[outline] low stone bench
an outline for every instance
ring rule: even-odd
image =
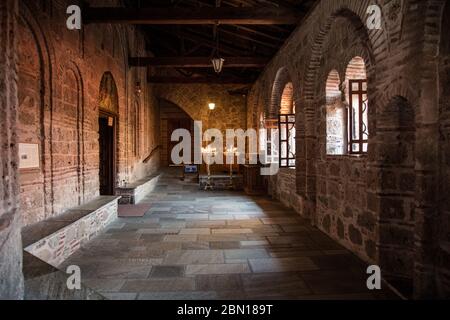
[[[225,190],[229,188],[230,182],[230,176],[228,175],[221,175],[213,174],[210,178],[210,182],[214,190]],[[233,175],[233,189],[236,190],[243,190],[244,184],[242,175]],[[208,176],[206,175],[200,175],[199,178],[199,185],[200,189],[204,189],[206,187],[208,180]]]
[[[95,236],[111,222],[117,218],[118,214],[118,200],[121,198],[117,196],[101,196],[85,204],[70,210],[62,214],[22,229],[22,237],[24,250],[53,266],[57,267],[82,246]]]
[[[143,198],[154,190],[161,175],[154,175],[139,180],[121,187],[116,188],[116,194],[121,197],[119,204],[136,204],[140,202]]]

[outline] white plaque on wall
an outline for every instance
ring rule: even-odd
[[[36,169],[40,168],[39,149],[39,144],[34,144],[20,143],[19,146],[19,169]]]

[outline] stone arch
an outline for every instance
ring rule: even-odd
[[[368,4],[365,6],[362,4],[358,4],[358,8],[353,11],[349,8],[343,8],[330,6],[332,11],[329,14],[329,18],[317,29],[320,30],[314,39],[308,64],[305,77],[304,90],[304,96],[306,101],[310,102],[314,102],[316,98],[314,89],[318,80],[318,75],[321,65],[323,54],[323,47],[329,33],[335,20],[340,17],[346,18],[354,27],[360,37],[362,44],[365,44],[365,51],[367,52],[366,65],[375,65],[375,57],[373,54],[372,43],[372,39],[379,39],[380,37],[385,40],[379,42],[381,46],[387,53],[387,37],[382,29],[376,32],[368,33],[366,28],[363,23],[365,20],[366,13],[363,9],[368,7],[370,1],[362,1]],[[333,2],[333,5],[339,5],[338,2]],[[323,18],[319,21],[323,22]]]
[[[343,80],[346,67],[339,64],[333,65],[327,64],[333,61],[337,62],[343,60],[330,57],[331,53],[326,46],[329,42],[331,33],[334,29],[333,24],[338,23],[339,19],[347,23],[359,41],[355,44],[355,48],[346,49],[343,55],[347,58],[351,53],[352,58],[356,52],[361,53],[365,60],[367,65],[374,66],[375,58],[372,47],[372,43],[377,42],[377,54],[384,54],[388,51],[387,37],[383,30],[368,32],[364,24],[367,15],[366,10],[370,1],[362,1],[351,3],[346,7],[341,2],[331,1],[328,6],[324,6],[321,13],[324,18],[319,18],[311,30],[320,30],[312,38],[311,48],[306,64],[302,90],[302,107],[304,115],[305,129],[305,135],[306,171],[303,178],[306,183],[304,192],[305,196],[304,204],[306,216],[310,216],[313,224],[318,224],[317,199],[318,178],[316,167],[313,162],[314,159],[325,159],[326,150],[325,143],[316,149],[326,132],[326,122],[322,120],[319,126],[316,122],[318,118],[325,120],[323,116],[325,112],[320,106],[324,106],[326,98],[326,80],[329,74],[325,72],[336,68]],[[375,70],[371,66],[369,76],[375,78]],[[344,41],[340,44],[345,45]]]
[[[348,62],[345,75],[345,83],[349,80],[362,79],[367,79],[367,74],[365,60],[360,56],[355,56]]]
[[[281,104],[285,87],[290,83],[293,87],[291,77],[287,68],[288,67],[283,67],[278,70],[272,86],[271,95],[270,105],[269,109],[267,113],[267,117],[272,119],[276,119],[281,109]],[[288,100],[293,101],[293,97],[294,91],[292,86],[291,96],[287,97]]]
[[[412,296],[414,273],[415,254],[414,237],[416,224],[415,211],[415,112],[413,107],[405,97],[398,95],[391,98],[379,116],[378,151],[380,169],[378,173],[379,179],[379,192],[380,206],[378,221],[378,248],[379,262],[382,269],[384,278],[406,296]]]
[[[282,114],[294,114],[295,112],[295,102],[293,97],[294,91],[293,83],[291,82],[287,82],[289,83],[286,83],[281,94],[280,109],[279,113]]]
[[[99,101],[98,105],[101,110],[109,112],[115,115],[119,115],[119,99],[117,87],[112,73],[108,71],[103,74],[100,85],[99,90]]]
[[[29,58],[20,57],[19,62],[19,82],[22,75],[21,71],[26,63],[34,61],[34,76],[28,74],[35,80],[29,79],[29,83],[35,83],[34,93],[23,91],[27,88],[30,90],[31,86],[18,86],[19,104],[19,110],[33,106],[36,117],[34,121],[35,126],[34,141],[18,141],[35,143],[39,144],[40,172],[33,183],[24,171],[20,172],[22,186],[28,182],[37,184],[31,188],[36,190],[36,185],[41,185],[40,192],[36,193],[35,190],[24,190],[21,195],[22,208],[24,213],[23,220],[24,226],[43,220],[54,213],[53,202],[53,194],[54,190],[53,181],[52,123],[52,114],[54,85],[53,76],[53,68],[56,64],[54,52],[49,40],[45,35],[49,34],[45,24],[38,24],[32,12],[34,4],[24,4],[19,7],[19,33],[23,34],[19,38],[26,42],[18,45],[19,55],[24,54]],[[19,130],[19,140],[23,138]]]

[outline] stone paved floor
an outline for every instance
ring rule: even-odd
[[[366,288],[366,266],[350,253],[304,221],[294,212],[265,197],[250,197],[238,192],[206,192],[199,190],[196,185],[180,181],[168,171],[161,179],[155,191],[143,200],[153,205],[143,218],[122,218],[113,223],[107,230],[70,258],[63,267],[75,264],[81,267],[83,282],[106,297],[112,299],[148,299],[152,300],[171,299],[390,299],[396,297],[388,291],[373,293]]]

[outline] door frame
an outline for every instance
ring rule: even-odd
[[[113,150],[113,158],[112,163],[113,161],[112,184],[112,195],[116,195],[116,191],[117,187],[116,185],[117,175],[118,166],[117,161],[117,142],[118,122],[117,124],[118,119],[117,115],[111,112],[102,110],[100,108],[99,113],[99,119],[102,118],[108,118],[110,117],[114,119],[113,128],[113,141],[112,146]],[[100,142],[99,144],[99,166],[100,164]],[[100,138],[100,127],[99,129],[99,140]]]

